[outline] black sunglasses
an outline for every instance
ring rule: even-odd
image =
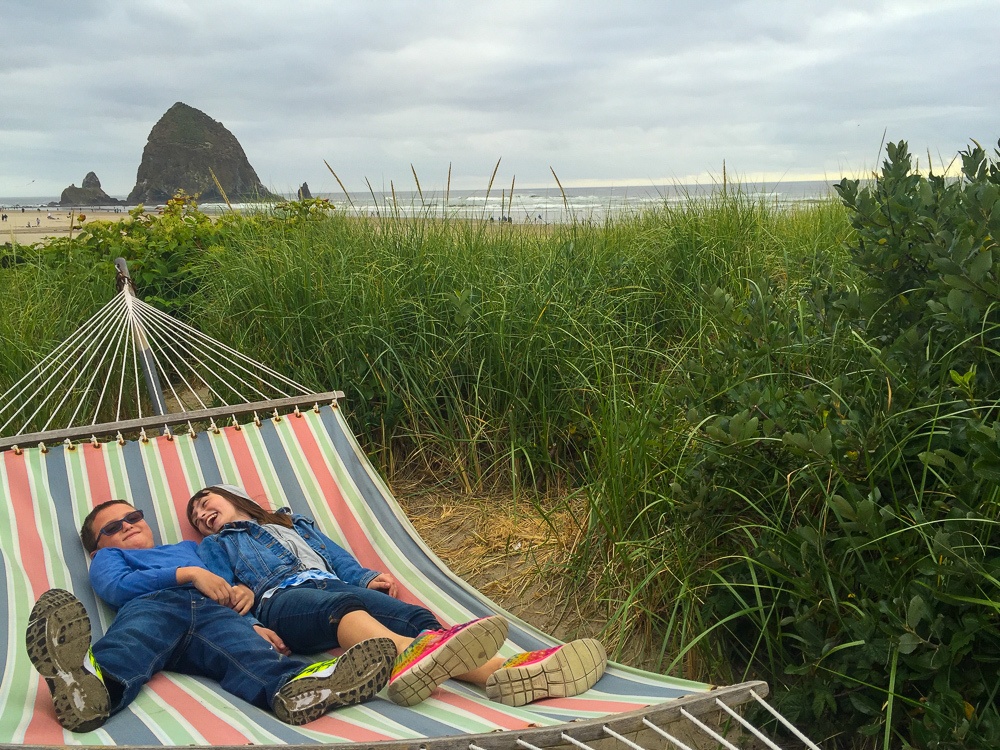
[[[133,525],[144,519],[144,512],[141,510],[133,510],[120,519],[108,523],[100,529],[99,534],[106,536],[112,536],[120,532],[125,522]]]

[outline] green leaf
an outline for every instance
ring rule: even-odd
[[[924,599],[919,594],[912,597],[907,608],[906,619],[907,625],[911,628],[915,628],[922,620],[931,618],[931,613]]]
[[[973,467],[974,473],[979,477],[994,482],[1000,483],[1000,462],[990,458],[984,458],[974,462]]]
[[[975,282],[980,282],[991,269],[993,264],[992,253],[991,249],[984,249],[977,254],[969,264],[968,269],[968,276]]]
[[[947,302],[949,307],[953,312],[960,313],[968,304],[968,296],[964,291],[957,289],[952,289],[947,296]]]
[[[899,653],[906,655],[913,653],[922,642],[920,638],[914,634],[907,632],[900,636],[899,643]]]
[[[842,519],[850,521],[856,520],[856,513],[854,508],[849,501],[839,495],[835,494],[828,497],[828,503]]]
[[[822,456],[827,456],[831,453],[832,447],[832,434],[828,428],[825,428],[812,437],[812,449],[818,454]]]

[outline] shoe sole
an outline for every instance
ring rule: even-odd
[[[482,666],[497,654],[507,637],[508,625],[504,617],[495,616],[482,619],[462,630],[429,655],[415,664],[389,683],[388,698],[401,706],[411,706],[426,700],[437,687],[447,679],[460,675]]]
[[[398,651],[393,641],[387,638],[373,638],[361,642],[346,650],[338,659],[332,675],[321,677],[310,676],[288,682],[278,692],[273,702],[273,710],[279,719],[291,725],[301,725],[317,719],[332,708],[357,704],[373,698],[387,683]]]
[[[84,668],[83,664],[91,644],[91,624],[85,608],[81,602],[68,591],[55,589],[44,592],[32,609],[26,631],[26,647],[30,660],[36,669],[46,680],[50,688],[58,721],[65,728],[75,732],[88,732],[102,725],[109,716],[110,704],[107,690],[101,679]]]
[[[520,706],[545,698],[558,698],[575,696],[593,687],[604,673],[607,661],[606,651],[601,643],[594,639],[580,639],[567,644],[548,657],[532,664],[500,669],[488,678],[486,685],[487,696],[492,700],[511,706]]]

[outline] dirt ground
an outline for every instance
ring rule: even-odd
[[[424,488],[416,483],[393,481],[392,491],[422,538],[450,569],[511,613],[563,641],[587,636],[602,639],[607,620],[593,588],[586,584],[567,585],[565,569],[580,530],[569,510],[547,510],[544,517],[529,502],[494,496],[480,497]],[[614,661],[657,672],[649,646],[634,638],[614,656]],[[671,725],[693,748],[719,747],[691,727]],[[727,738],[742,750],[764,750],[765,746],[752,736],[742,736],[730,726]],[[802,749],[801,743],[784,739],[783,748]]]
[[[545,632],[563,641],[579,637],[594,637],[602,640],[608,617],[592,587],[586,583],[572,582],[566,572],[571,552],[581,530],[574,516],[581,517],[581,508],[546,511],[545,517],[528,501],[516,501],[508,497],[480,497],[421,488],[416,483],[396,481],[392,487],[394,494],[422,538],[451,570],[509,612]],[[652,661],[645,645],[633,643],[615,659],[635,667],[651,668]]]

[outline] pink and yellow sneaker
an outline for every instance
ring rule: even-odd
[[[426,699],[444,680],[463,674],[483,665],[495,655],[506,639],[508,627],[506,620],[499,616],[490,616],[454,626],[445,630],[423,632],[397,657],[388,685],[388,697],[399,705],[412,706]]]
[[[520,706],[542,698],[568,697],[577,695],[593,687],[603,674],[607,663],[606,651],[599,641],[590,638],[576,640],[566,644],[547,649],[519,654],[506,661],[486,682],[486,692],[489,698],[510,706]]]

